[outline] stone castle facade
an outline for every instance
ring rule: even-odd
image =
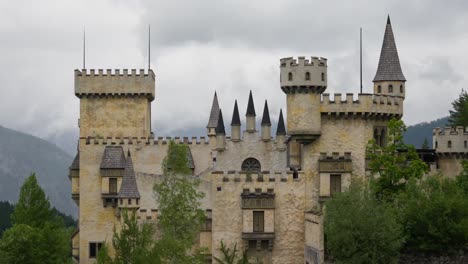
[[[374,79],[374,94],[335,94],[332,99],[327,92],[327,59],[315,57],[284,58],[280,60],[280,87],[285,94],[287,104],[286,119],[280,111],[277,128],[272,128],[267,101],[264,105],[260,128],[256,127],[256,110],[250,93],[245,119],[241,120],[237,103],[235,102],[231,122],[231,136],[226,135],[224,118],[227,112],[221,110],[215,93],[205,138],[165,138],[153,135],[151,128],[151,103],[155,98],[156,74],[151,70],[110,70],[75,70],[75,95],[80,99],[79,142],[78,153],[70,168],[73,198],[79,206],[79,230],[72,238],[74,259],[80,263],[94,263],[97,252],[102,243],[111,241],[114,227],[120,227],[122,208],[133,208],[141,221],[158,221],[158,206],[154,200],[152,186],[162,175],[162,162],[166,154],[169,139],[189,147],[189,160],[193,175],[201,180],[200,188],[206,195],[202,202],[202,209],[206,211],[207,221],[200,232],[199,245],[208,248],[212,255],[217,255],[221,240],[231,246],[235,243],[248,251],[250,255],[261,257],[265,263],[322,263],[324,258],[322,207],[324,201],[347,188],[353,177],[366,177],[366,145],[371,138],[383,145],[386,140],[386,123],[392,118],[402,118],[406,80],[401,69],[390,20],[387,20],[379,65]],[[246,131],[241,131],[241,121],[246,123]]]

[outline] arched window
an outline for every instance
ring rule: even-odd
[[[377,93],[381,93],[382,92],[381,87],[379,84],[377,88]]]
[[[241,171],[254,172],[259,172],[261,171],[261,167],[260,163],[257,159],[253,158],[248,158],[243,161],[241,169],[243,170]]]
[[[321,77],[322,81],[325,81],[325,74],[323,73],[321,73]]]
[[[447,146],[449,148],[453,147],[452,146],[452,143],[449,139]]]
[[[305,74],[305,80],[310,80],[310,74],[311,73],[307,72]]]
[[[288,80],[291,81],[293,80],[293,75],[290,71],[288,74]]]
[[[393,87],[394,86],[390,85],[388,87],[388,93],[393,93]]]
[[[403,85],[400,85],[400,93],[404,93],[404,90]]]

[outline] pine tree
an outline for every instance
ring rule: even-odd
[[[429,145],[428,140],[429,139],[425,138],[422,145],[422,149],[429,149]]]
[[[449,125],[452,126],[464,126],[464,127],[468,126],[468,92],[462,89],[461,94],[460,92],[459,98],[452,102],[453,110],[449,111],[450,115],[449,120]]]

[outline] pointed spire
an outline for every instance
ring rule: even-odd
[[[271,124],[269,112],[267,101],[268,100],[265,100],[264,111],[263,110],[263,115],[261,123],[262,126],[271,126]]]
[[[130,154],[130,151],[128,151],[128,155],[126,159],[125,165],[122,182],[118,197],[121,198],[134,198],[138,199],[140,198],[140,194],[137,186],[133,164]]]
[[[256,116],[254,104],[253,102],[252,91],[250,91],[248,103],[247,109],[246,116]]]
[[[237,100],[235,100],[235,103],[233,113],[232,119],[231,126],[238,125],[240,126],[241,125],[239,113],[238,109]]]
[[[219,109],[218,121],[217,122],[216,132],[217,136],[219,134],[225,135],[225,130],[223,118],[221,109],[220,111]]]
[[[207,127],[208,128],[216,128],[218,120],[218,117],[220,109],[219,107],[217,95],[216,90],[215,92],[211,110],[209,120]]]
[[[388,16],[380,57],[377,71],[375,76],[373,82],[382,81],[406,81],[402,71],[397,50],[390,20],[390,16]]]
[[[286,131],[283,117],[282,110],[283,109],[280,109],[280,113],[278,123],[276,135],[286,135]]]

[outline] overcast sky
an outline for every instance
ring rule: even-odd
[[[26,132],[45,138],[78,131],[79,103],[73,92],[73,70],[82,67],[82,34],[86,27],[86,68],[147,68],[147,27],[151,23],[151,66],[156,72],[156,98],[152,104],[153,128],[157,136],[174,136],[185,131],[204,131],[208,119],[213,93],[217,90],[226,125],[230,123],[234,101],[238,99],[241,116],[245,114],[249,90],[253,91],[257,114],[261,115],[264,99],[268,100],[272,119],[276,121],[280,108],[286,108],[285,96],[279,86],[279,58],[293,56],[320,56],[328,58],[328,93],[359,92],[359,28],[363,27],[364,92],[372,92],[372,79],[375,75],[387,17],[390,14],[402,68],[407,80],[404,121],[409,125],[446,116],[451,105],[467,82],[468,62],[468,1],[399,0],[385,1],[355,1],[268,0],[242,1],[212,0],[194,1],[166,0],[64,1],[2,1],[0,7],[0,125]]]

